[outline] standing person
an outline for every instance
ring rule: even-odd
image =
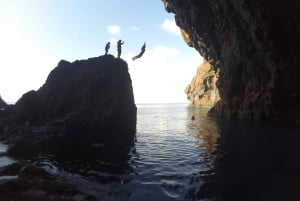
[[[105,47],[105,55],[107,55],[110,47],[110,42],[108,42]]]
[[[120,40],[118,40],[117,45],[118,54],[117,58],[120,58],[121,54],[121,47],[124,43],[124,41]]]

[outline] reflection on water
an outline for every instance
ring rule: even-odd
[[[0,168],[11,164],[15,162],[13,159],[6,156],[4,156],[4,153],[7,151],[8,147],[7,145],[0,142]]]
[[[85,192],[95,196],[104,200],[132,200],[151,201],[155,200],[159,201],[188,200],[198,200],[197,195],[205,181],[207,179],[214,175],[214,162],[216,151],[218,134],[216,124],[207,115],[208,108],[192,108],[181,105],[167,105],[163,106],[151,105],[144,105],[138,108],[138,120],[135,149],[130,160],[127,165],[118,166],[111,164],[101,164],[101,162],[88,163],[82,164],[82,161],[60,164],[45,160],[39,163],[45,170],[62,178],[67,182],[78,187]],[[195,116],[197,120],[191,121],[190,116]]]
[[[4,144],[0,142],[0,154],[6,152],[8,148],[8,145]]]
[[[195,117],[195,120],[187,122],[187,127],[192,130],[195,130],[194,136],[197,141],[197,146],[198,144],[199,149],[203,148],[212,153],[216,152],[217,146],[217,141],[220,135],[219,134],[218,128],[216,123],[213,118],[207,115],[209,108],[198,108],[188,107],[188,115],[191,116]]]
[[[0,168],[11,164],[15,162],[14,160],[6,156],[1,156],[0,159]]]
[[[182,105],[143,105],[138,107],[137,141],[131,159],[125,164],[112,164],[99,161],[66,161],[62,163],[43,157],[33,161],[35,165],[42,167],[48,172],[60,178],[63,182],[71,184],[86,193],[106,201],[116,201],[120,200],[143,201],[179,201],[183,200],[222,201],[295,201],[300,200],[300,137],[299,132],[244,120],[211,117],[207,115],[209,108],[195,108]],[[196,120],[190,120],[193,115]]]
[[[218,156],[216,163],[215,176],[207,186],[207,190],[200,195],[204,197],[215,197],[219,200],[250,200],[263,201],[268,200],[273,201],[282,200],[293,201],[299,200],[300,196],[300,187],[299,183],[300,175],[300,165],[299,161],[300,147],[300,140],[299,132],[287,129],[250,121],[230,119],[223,118],[215,120],[219,129],[220,135],[218,142]]]

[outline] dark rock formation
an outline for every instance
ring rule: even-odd
[[[40,153],[53,154],[64,159],[70,157],[95,157],[107,160],[119,160],[121,156],[126,158],[134,140],[136,125],[136,107],[134,101],[130,75],[129,76],[127,63],[121,59],[116,59],[110,55],[106,55],[100,57],[77,61],[72,63],[65,61],[60,61],[58,65],[49,75],[44,85],[37,91],[29,91],[20,98],[15,105],[0,114],[0,124],[2,124],[2,135],[0,132],[0,140],[4,140],[10,142],[9,154],[20,157],[32,156]]]
[[[300,61],[299,57],[300,47],[300,2],[296,0],[281,1],[261,0],[226,0],[222,1],[212,0],[163,0],[166,10],[175,13],[176,22],[181,28],[185,38],[189,41],[189,45],[195,48],[215,69],[220,71],[220,76],[217,85],[220,92],[221,99],[214,109],[216,113],[249,118],[277,121],[284,121],[296,124],[300,122],[300,85],[298,77],[300,70]]]
[[[0,109],[4,109],[6,106],[7,108],[7,104],[1,97],[0,95]]]
[[[42,168],[27,164],[17,163],[4,167],[0,168],[0,177],[13,177],[8,179],[1,179],[0,186],[0,193],[1,201],[22,200],[39,200],[48,201],[59,200],[63,201],[76,200],[94,201],[99,200],[93,196],[84,193],[78,190],[72,186],[63,183],[56,177],[52,175],[47,172]]]
[[[220,99],[218,88],[216,86],[216,82],[218,79],[218,73],[215,72],[212,67],[208,62],[204,60],[203,64],[202,64],[198,67],[196,76],[192,79],[191,83],[186,87],[185,92],[187,95],[187,97],[190,102],[193,106],[214,106]]]

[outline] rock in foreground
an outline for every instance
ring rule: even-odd
[[[105,160],[114,161],[126,157],[133,143],[136,129],[136,110],[130,76],[128,72],[128,67],[126,62],[120,59],[117,59],[110,55],[72,62],[60,61],[58,65],[49,75],[44,85],[37,91],[31,91],[25,94],[19,99],[15,105],[7,109],[0,114],[0,119],[4,128],[0,134],[0,140],[4,140],[10,143],[9,154],[20,157],[29,157],[40,154],[50,154],[62,159],[82,157],[86,158],[95,157]]]
[[[9,201],[13,200],[32,201],[36,200],[51,201],[66,201],[75,200],[90,201],[94,201],[99,200],[91,195],[84,193],[70,185],[63,183],[59,179],[45,171],[42,167],[36,167],[32,165],[19,163],[15,163],[5,167],[0,167],[0,175],[1,179],[0,184],[0,193],[1,201]]]
[[[8,106],[7,105],[7,104],[1,97],[0,95],[0,109],[2,109]]]

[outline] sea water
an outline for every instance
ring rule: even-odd
[[[251,121],[226,118],[219,118],[208,115],[209,108],[201,107],[192,107],[185,104],[139,104],[137,108],[137,129],[135,146],[131,153],[131,158],[126,164],[112,164],[99,161],[82,164],[82,161],[75,161],[62,165],[55,161],[42,158],[39,165],[52,175],[56,175],[61,181],[72,185],[84,192],[105,201],[119,201],[123,200],[140,201],[213,200],[295,200],[300,197],[300,164],[299,160],[300,146],[299,132],[274,125],[263,124]]]
[[[184,200],[188,197],[193,198],[201,185],[202,181],[196,184],[193,183],[193,177],[208,177],[214,174],[214,161],[216,150],[218,135],[217,128],[215,122],[211,121],[207,115],[208,108],[198,108],[190,107],[186,104],[142,104],[137,106],[137,129],[135,146],[128,163],[120,165],[116,164],[107,164],[100,161],[96,164],[90,164],[80,168],[77,168],[77,172],[73,170],[59,169],[50,161],[43,161],[45,169],[49,172],[57,175],[65,181],[75,186],[86,193],[96,196],[100,200],[130,200],[153,201]],[[196,120],[191,120],[193,115]],[[75,165],[70,163],[70,167]]]
[[[11,164],[15,162],[16,161],[11,158],[3,155],[6,153],[6,152],[8,148],[8,145],[1,143],[0,144],[0,168]],[[0,179],[1,181],[1,176]]]

